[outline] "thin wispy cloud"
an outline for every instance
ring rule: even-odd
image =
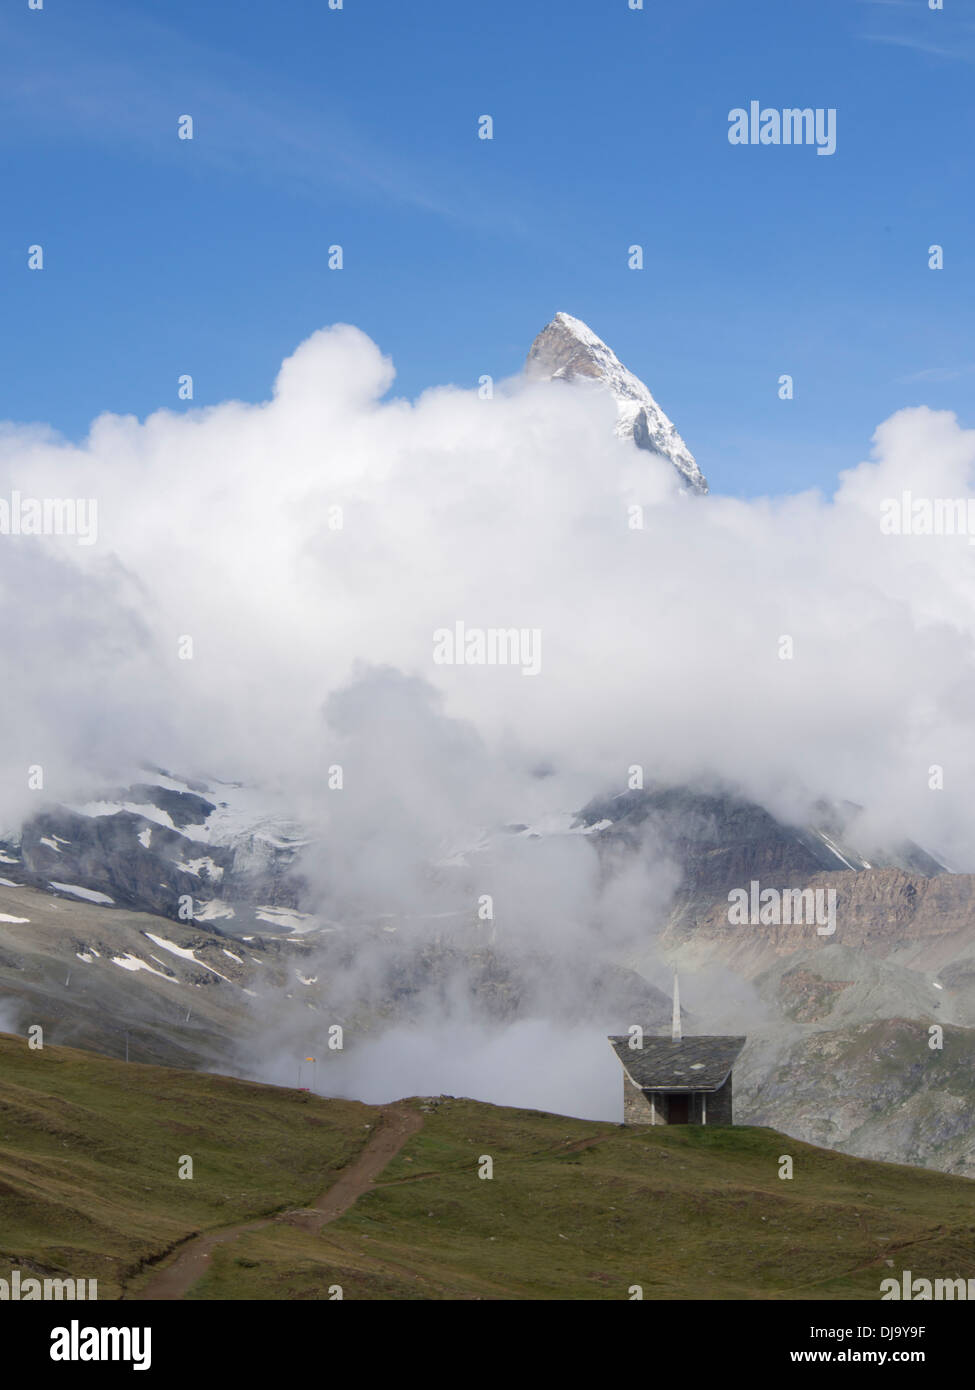
[[[499,222],[475,187],[455,188],[419,166],[407,147],[378,141],[321,93],[290,81],[285,87],[270,73],[229,52],[218,52],[156,21],[132,14],[112,19],[115,50],[93,47],[89,35],[105,32],[100,26],[63,24],[57,35],[45,39],[42,69],[37,65],[32,42],[8,23],[0,22],[0,139],[19,140],[23,125],[47,138],[132,148],[161,160],[176,159],[185,153],[176,140],[176,118],[185,112],[194,118],[193,157],[213,169],[333,206],[335,194],[397,204],[461,223]]]
[[[899,382],[906,383],[926,382],[930,383],[949,382],[975,375],[975,362],[956,366],[934,367],[923,369],[917,372],[899,378]]]
[[[959,48],[950,48],[922,39],[900,35],[879,35],[869,34],[860,36],[868,42],[908,48],[914,51],[948,59],[960,60],[969,63],[975,61],[975,52],[969,51]]]

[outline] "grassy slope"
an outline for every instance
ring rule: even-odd
[[[766,1129],[633,1129],[450,1099],[435,1107],[375,1188],[318,1236],[281,1221],[214,1250],[210,1271],[191,1298],[322,1298],[338,1283],[347,1298],[625,1298],[631,1284],[641,1284],[646,1298],[877,1298],[881,1278],[907,1267],[926,1277],[975,1277],[975,1182],[923,1170],[876,1163],[810,1147]],[[0,1035],[0,1265],[99,1277],[101,1296],[109,1298],[140,1264],[192,1231],[305,1204],[327,1188],[335,1171],[358,1151],[376,1114],[368,1107],[217,1077],[124,1063],[67,1049],[30,1053],[23,1040]],[[195,1156],[195,1180],[179,1182],[176,1161],[185,1152]],[[795,1159],[794,1179],[778,1179],[779,1155]],[[494,1179],[477,1178],[480,1155],[494,1158]]]
[[[311,1200],[327,1187],[332,1175],[360,1150],[374,1116],[369,1108],[352,1102],[320,1100],[299,1092],[203,1074],[122,1062],[65,1047],[30,1051],[24,1039],[0,1033],[0,1278],[15,1266],[99,1280],[100,1298],[117,1296],[120,1285],[143,1262],[196,1231]],[[194,1160],[193,1180],[178,1179],[178,1160],[188,1153]]]
[[[218,1252],[211,1271],[192,1296],[322,1298],[326,1287],[338,1282],[347,1298],[626,1298],[631,1284],[642,1285],[644,1298],[779,1298],[877,1299],[880,1279],[906,1266],[921,1275],[975,1277],[975,1183],[923,1170],[870,1162],[801,1144],[765,1128],[633,1130],[458,1100],[444,1103],[386,1171],[383,1182],[319,1237],[270,1227]],[[494,1156],[494,1179],[477,1178],[477,1159],[484,1153]],[[794,1179],[778,1178],[780,1154],[794,1157]],[[594,1146],[573,1150],[571,1145],[598,1136]]]

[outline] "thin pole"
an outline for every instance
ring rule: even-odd
[[[672,1041],[681,1041],[682,1037],[678,975],[676,969],[674,973],[673,998],[672,1037]]]

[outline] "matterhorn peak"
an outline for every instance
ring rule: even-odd
[[[582,321],[564,312],[559,312],[538,335],[531,346],[526,365],[528,374],[554,380],[572,380],[582,377],[598,382],[615,396],[618,413],[616,432],[620,438],[630,438],[641,448],[666,458],[677,471],[686,490],[702,494],[708,493],[708,485],[693,456],[671,421],[661,409],[644,383],[625,368],[609,347]]]

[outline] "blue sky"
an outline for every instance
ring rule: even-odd
[[[946,0],[940,13],[923,0],[646,0],[643,12],[620,0],[346,0],[340,12],[320,0],[214,0],[182,7],[165,0],[46,0],[42,12],[10,0],[0,13],[0,103],[5,181],[0,288],[3,298],[1,418],[44,421],[76,439],[103,409],[143,416],[162,405],[178,410],[177,376],[193,373],[196,405],[267,397],[279,361],[314,329],[339,320],[358,324],[396,361],[395,395],[517,371],[534,335],[559,308],[584,319],[648,385],[686,438],[715,491],[747,496],[832,486],[839,470],[866,458],[874,426],[899,407],[929,403],[975,425],[975,192],[975,0]],[[836,107],[837,153],[824,158],[808,147],[730,146],[728,112],[754,99],[769,107]],[[44,271],[27,270],[27,246],[44,245]],[[177,117],[194,116],[194,140],[177,140]],[[778,399],[779,374],[795,377],[795,400]],[[627,269],[627,247],[644,246],[644,270]],[[344,246],[345,268],[327,269],[329,244]],[[945,269],[928,270],[930,244],[944,245]],[[481,114],[493,116],[494,140],[476,138]]]

